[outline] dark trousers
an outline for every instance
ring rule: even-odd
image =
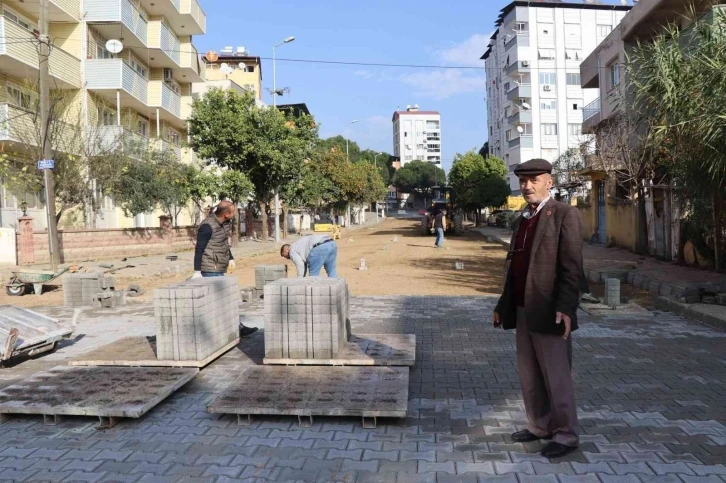
[[[553,441],[568,446],[579,446],[579,428],[574,393],[574,386],[571,374],[572,362],[572,335],[566,341],[559,335],[542,334],[530,332],[526,323],[524,310],[518,307],[516,335],[518,370],[528,424],[528,429],[537,436],[553,435]]]

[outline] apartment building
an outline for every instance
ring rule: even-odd
[[[512,172],[518,163],[538,157],[553,161],[568,149],[579,146],[584,139],[582,134],[583,108],[597,97],[596,93],[582,89],[579,65],[618,24],[631,6],[588,3],[576,3],[516,0],[510,3],[502,9],[496,23],[497,28],[484,55],[487,81],[487,107],[489,148],[492,155],[502,158],[509,167],[512,194],[519,194],[519,184]]]
[[[221,49],[219,54],[214,54],[203,57],[206,65],[206,82],[193,84],[192,91],[195,96],[202,94],[212,87],[234,90],[240,93],[247,91],[254,92],[258,105],[262,105],[262,74],[260,57],[251,55],[244,46],[233,47],[227,45]]]
[[[206,70],[192,42],[193,36],[206,33],[206,17],[197,0],[82,0],[61,0],[49,0],[50,37],[53,43],[49,64],[53,92],[62,91],[67,102],[63,122],[67,124],[68,136],[59,136],[53,149],[82,156],[106,149],[128,137],[166,151],[186,162],[193,161],[193,153],[181,147],[186,137],[186,120],[191,113],[192,83],[205,81]],[[39,58],[35,38],[38,31],[39,1],[3,0],[0,4],[0,138],[4,152],[17,157],[38,155],[27,147],[38,144],[37,137],[27,134],[40,132],[35,123]],[[0,189],[0,226],[14,226],[24,201],[37,229],[45,229],[43,200],[36,193],[15,193],[5,183]],[[112,200],[100,194],[102,207],[98,217],[98,226],[113,228],[158,226],[158,212],[127,218]],[[107,50],[107,41],[121,40],[123,48],[117,53]],[[77,224],[77,212],[60,221],[65,226]]]
[[[669,186],[655,185],[649,180],[644,180],[648,186],[645,191],[645,220],[637,206],[637,193],[630,192],[616,182],[619,159],[602,160],[604,154],[598,151],[599,142],[612,144],[626,142],[621,136],[627,136],[628,130],[609,129],[632,100],[627,97],[625,70],[628,49],[640,42],[647,42],[667,25],[675,23],[686,29],[694,6],[696,14],[713,15],[712,9],[726,8],[707,0],[698,0],[694,2],[675,2],[668,0],[642,0],[636,3],[619,24],[580,64],[581,87],[587,92],[592,92],[594,100],[584,107],[582,131],[600,138],[585,159],[585,169],[579,173],[591,179],[590,207],[581,210],[586,238],[640,252],[646,244],[649,254],[667,259],[678,259],[680,246],[678,224],[678,209]]]
[[[399,110],[394,112],[392,120],[393,126],[393,144],[394,156],[399,158],[402,166],[413,160],[418,160],[430,162],[441,168],[441,117],[438,111],[420,111],[418,105],[409,106],[404,111]]]

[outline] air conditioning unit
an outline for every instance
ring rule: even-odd
[[[173,73],[172,69],[168,68],[164,68],[163,73],[163,77],[164,81],[169,81],[173,80]]]
[[[522,66],[524,67],[528,67],[529,65],[529,61],[527,60],[523,60],[522,62]]]
[[[551,86],[549,85],[544,85],[543,88],[544,91],[551,91]]]

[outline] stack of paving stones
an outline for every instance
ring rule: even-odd
[[[236,277],[210,277],[189,280],[155,290],[153,295],[155,320],[157,328],[156,334],[157,360],[194,361],[203,360],[239,337],[239,291]]]
[[[283,265],[259,265],[255,266],[255,284],[256,296],[259,297],[263,295],[265,286],[270,283],[280,279],[287,278],[287,265],[281,264]]]
[[[314,359],[328,359],[334,357],[349,339],[349,293],[347,285],[344,279],[308,277],[309,278],[281,279],[264,286],[265,334],[265,356],[269,358]]]
[[[102,273],[93,272],[95,273],[66,273],[63,278],[64,305],[72,307],[89,306],[106,306],[102,301],[107,299],[111,299],[115,305],[120,305],[122,297],[114,295],[115,279]]]

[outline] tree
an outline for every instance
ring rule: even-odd
[[[457,205],[466,211],[475,211],[477,225],[480,225],[480,210],[487,207],[504,205],[510,193],[509,184],[505,177],[508,171],[504,161],[498,158],[491,156],[486,159],[476,152],[472,150],[462,154],[456,153],[449,177],[449,181],[455,193]]]
[[[190,165],[185,167],[185,174],[189,188],[189,194],[194,208],[192,214],[193,221],[196,226],[201,220],[201,216],[204,212],[204,203],[208,198],[216,196],[221,190],[222,179],[217,174],[198,166]]]
[[[395,171],[392,166],[393,157],[389,154],[385,152],[382,152],[369,149],[362,150],[354,162],[364,162],[375,166],[384,183],[388,186]]]
[[[553,177],[554,187],[559,191],[565,190],[569,195],[584,184],[584,179],[579,173],[584,167],[584,162],[581,148],[570,148],[556,158],[553,164]]]
[[[483,158],[487,158],[489,155],[489,145],[488,141],[486,142],[485,142],[481,149],[479,151],[479,156],[480,154]]]
[[[324,139],[317,140],[316,147],[323,151],[330,151],[335,150],[344,154],[345,156],[347,148],[349,155],[349,160],[352,162],[357,162],[361,154],[361,150],[358,144],[355,141],[349,140],[346,145],[346,138],[340,135]]]
[[[444,170],[431,163],[418,160],[413,160],[395,172],[391,183],[404,193],[415,193],[423,196],[425,205],[427,200],[434,186],[444,185],[446,182],[446,175]]]
[[[294,117],[267,107],[257,107],[253,93],[240,94],[234,91],[211,89],[201,98],[193,100],[192,113],[188,121],[189,125],[190,146],[202,157],[219,166],[244,173],[253,184],[256,201],[260,206],[263,239],[268,237],[267,218],[267,208],[275,190],[297,178],[310,154],[317,136],[317,126],[311,116]]]
[[[693,7],[685,23],[690,23],[688,28],[682,29],[683,19],[664,28],[662,33],[637,44],[629,54],[627,74],[631,82],[632,103],[638,113],[652,120],[653,130],[645,140],[646,147],[657,162],[656,168],[662,168],[673,181],[673,185],[687,211],[703,222],[710,221],[709,226],[704,223],[702,235],[714,252],[714,264],[717,271],[724,266],[724,221],[726,182],[726,116],[722,107],[726,94],[726,45],[723,33],[726,29],[726,14],[716,7],[703,17]],[[716,2],[706,2],[707,8]]]

